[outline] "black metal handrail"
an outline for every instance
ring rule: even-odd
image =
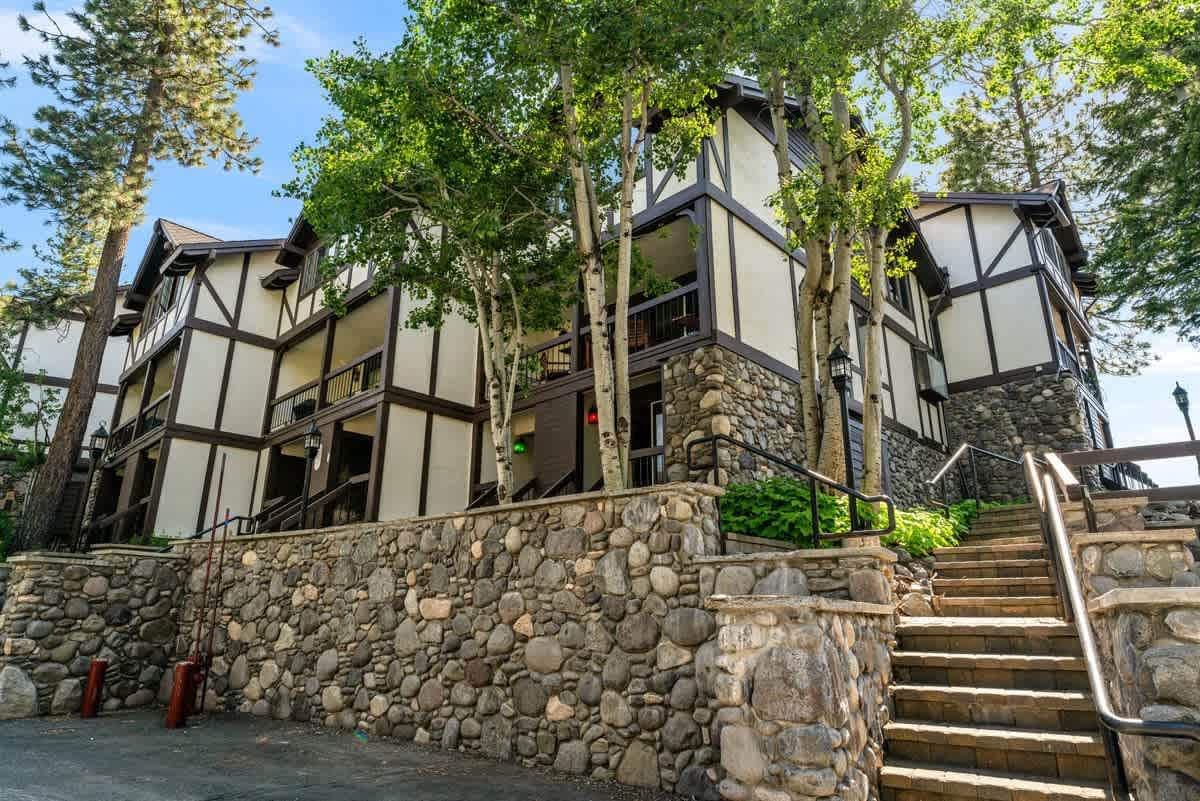
[[[575,470],[570,470],[565,473],[540,494],[539,498],[547,498],[556,496],[569,486],[574,490]]]
[[[869,496],[829,478],[753,445],[725,435],[718,434],[697,439],[687,444],[686,457],[688,469],[694,471],[713,469],[718,474],[717,442],[724,442],[758,456],[805,477],[808,481],[810,493],[809,499],[812,529],[813,547],[819,547],[821,541],[855,537],[884,536],[896,529],[895,504],[890,497],[882,494]],[[818,484],[848,495],[848,502],[853,513],[854,500],[869,504],[884,503],[887,513],[887,527],[878,529],[857,529],[852,521],[850,532],[821,532],[818,505]],[[711,444],[713,448],[713,461],[711,465],[697,465],[694,461],[694,447],[703,444]],[[850,519],[855,520],[856,516],[852,514]]]
[[[186,540],[200,539],[214,531],[218,531],[229,525],[235,525],[234,535],[239,537],[256,533],[258,519],[253,516],[238,515],[229,518],[214,525],[198,531],[181,539]]]
[[[1021,460],[1001,454],[964,442],[955,451],[935,474],[925,482],[927,493],[927,502],[942,509],[948,518],[950,509],[949,494],[947,483],[947,475],[952,467],[956,468],[960,485],[960,493],[963,499],[973,497],[978,512],[981,500],[980,484],[977,458],[976,454],[1021,467]],[[962,458],[964,454],[968,456],[971,476],[972,492],[968,493]],[[941,500],[934,499],[931,494],[940,482]]]
[[[109,438],[105,452],[106,458],[115,454],[130,444],[136,437],[138,418],[140,417],[136,416],[121,424],[115,428]]]
[[[1053,476],[1039,474],[1032,455],[1027,455],[1026,475],[1030,482],[1031,495],[1040,506],[1048,546],[1053,553],[1061,575],[1060,586],[1065,593],[1064,606],[1068,606],[1078,634],[1094,705],[1101,725],[1101,733],[1106,751],[1110,786],[1118,801],[1127,801],[1131,797],[1122,759],[1118,734],[1188,739],[1200,742],[1200,724],[1178,721],[1157,721],[1118,715],[1113,709],[1101,668],[1099,653],[1083,596],[1082,585],[1073,561],[1069,540]]]

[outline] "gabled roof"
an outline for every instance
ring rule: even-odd
[[[181,224],[161,218],[154,222],[150,239],[125,298],[124,307],[134,313],[142,312],[151,293],[164,275],[185,273],[197,264],[216,255],[279,249],[284,243],[279,239],[266,239],[226,241]]]
[[[922,203],[935,203],[977,205],[1007,205],[1034,223],[1051,231],[1067,259],[1074,279],[1080,290],[1087,295],[1095,291],[1095,278],[1085,270],[1089,255],[1084,246],[1068,200],[1064,181],[1057,179],[1021,192],[917,192]]]

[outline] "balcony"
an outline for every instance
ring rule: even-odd
[[[629,318],[629,351],[631,355],[699,333],[700,325],[698,287],[693,283],[631,307]],[[570,375],[573,370],[573,351],[577,338],[571,334],[564,334],[540,344],[522,357],[517,385],[525,392]],[[578,338],[580,370],[592,369],[590,326],[584,326]],[[611,313],[608,320],[610,336],[615,326]],[[481,387],[481,401],[486,402],[485,388]]]
[[[319,381],[312,381],[288,393],[282,397],[272,402],[270,406],[268,420],[268,433],[273,432],[286,426],[307,418],[313,414],[317,408],[319,392]]]
[[[329,376],[325,381],[325,393],[326,405],[332,405],[366,393],[380,386],[382,370],[382,349],[378,349],[363,356],[356,362],[343,368]]]

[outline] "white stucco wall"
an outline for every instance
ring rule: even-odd
[[[474,405],[477,356],[477,334],[475,326],[458,316],[450,316],[445,319],[440,336],[436,393],[438,397],[464,404]]]
[[[992,370],[988,348],[984,320],[978,293],[955,298],[953,303],[943,311],[939,318],[939,323],[948,377],[952,383],[991,374]]]
[[[435,415],[433,419],[426,511],[427,515],[463,510],[468,502],[469,469],[471,446],[471,426],[468,422]]]
[[[176,537],[192,534],[196,532],[196,522],[202,500],[201,491],[206,471],[210,446],[206,443],[177,438],[171,440],[164,469],[159,505],[152,526],[153,533],[161,536]]]
[[[425,424],[425,413],[408,407],[392,404],[389,409],[383,472],[383,490],[380,495],[379,520],[391,520],[414,516],[418,513],[420,497],[421,453]],[[466,480],[466,469],[462,474]]]
[[[964,208],[960,208],[919,223],[921,231],[926,240],[938,266],[948,268],[950,272],[950,284],[954,286],[977,281]],[[925,203],[913,211],[916,218],[945,209],[948,204]]]
[[[204,278],[212,288],[199,284],[195,315],[200,318],[224,326],[230,326],[236,313],[237,296],[241,279],[242,266],[244,255],[239,253],[218,257],[204,272]],[[221,310],[213,294],[224,306],[229,318]]]
[[[1005,206],[976,204],[972,206],[972,214],[980,256],[982,269],[986,272],[999,255],[1009,237],[1016,231],[1016,238],[1000,258],[990,274],[995,275],[1029,265],[1032,258],[1024,230],[1020,230],[1021,224],[1020,220],[1013,210]]]
[[[708,201],[712,229],[710,233],[711,240],[712,280],[716,300],[715,307],[716,325],[717,329],[730,335],[735,335],[734,296],[732,274],[732,266],[728,233],[728,212],[719,204],[713,201]]]
[[[227,352],[228,339],[193,329],[186,364],[180,367],[184,373],[176,410],[176,421],[182,424],[210,428],[214,428],[221,386],[221,380]]]
[[[235,342],[229,380],[220,430],[257,437],[262,431],[264,410],[266,406],[273,355],[273,351],[243,342]]]
[[[794,308],[792,298],[792,279],[789,275],[789,259],[779,248],[739,220],[735,220],[734,227],[738,278],[737,289],[741,314],[742,341],[792,367],[798,366],[794,328]]]
[[[227,508],[231,517],[251,514],[255,493],[255,469],[260,455],[256,451],[219,446],[216,450],[208,494],[206,498],[201,529],[212,525],[214,508],[219,522],[224,519],[224,513]],[[218,507],[217,493],[223,456],[225,459],[225,474]],[[159,507],[169,502],[165,494]],[[170,458],[175,458],[173,442]],[[199,494],[199,486],[193,491]]]
[[[737,113],[726,114],[729,121],[731,166],[733,186],[733,197],[752,212],[781,233],[783,229],[775,220],[775,212],[766,199],[777,187],[777,174],[771,144]],[[739,257],[739,276],[742,262]]]
[[[1051,356],[1039,291],[1034,276],[991,288],[986,292],[993,329],[999,371],[1005,371],[1040,364],[1050,360]]]

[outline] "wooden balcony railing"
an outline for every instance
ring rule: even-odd
[[[569,334],[565,334],[541,344],[537,348],[523,356],[520,363],[518,383],[519,388],[526,391],[535,387],[566,376],[571,373],[572,365],[571,350],[573,337]]]

